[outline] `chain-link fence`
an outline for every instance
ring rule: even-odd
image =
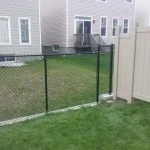
[[[69,55],[62,55],[36,56],[0,56],[1,59],[0,64],[0,121],[2,121],[35,114],[41,113],[46,111],[50,111],[68,107],[91,102],[95,102],[97,99],[97,95],[110,92],[111,94],[111,83],[112,75],[110,69],[112,59],[111,52],[112,48],[113,47],[109,46],[104,48],[103,54],[96,53]],[[15,61],[11,60],[15,57]]]

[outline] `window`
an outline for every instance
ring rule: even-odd
[[[126,0],[126,2],[132,3],[132,0]]]
[[[91,34],[92,30],[92,28],[91,17],[85,17],[79,16],[75,16],[75,34]]]
[[[0,17],[0,44],[3,45],[7,44],[11,44],[11,40],[10,25],[10,18],[8,17]]]
[[[101,17],[101,26],[100,33],[101,31],[101,36],[106,36],[107,34],[107,18],[105,17]]]
[[[15,57],[13,56],[8,56],[10,57],[4,56],[0,56],[0,62],[5,62],[6,61],[11,62],[15,61]]]
[[[125,33],[125,34],[129,32],[129,20],[128,19],[124,19],[123,26],[123,33]]]
[[[19,28],[20,32],[19,30],[20,38],[20,44],[22,45],[31,44],[31,28],[30,19],[28,18],[19,18]]]
[[[118,18],[113,18],[112,23],[112,36],[116,36],[116,31],[118,24]]]

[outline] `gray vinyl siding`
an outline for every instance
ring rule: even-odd
[[[41,47],[40,28],[40,23],[39,19],[40,14],[39,7],[39,0],[0,0],[0,16],[8,16],[10,17],[11,31],[11,45],[0,45],[0,54],[13,54],[17,55],[28,54],[41,54]],[[20,45],[19,38],[19,29],[18,18],[21,17],[25,17],[30,18],[31,22],[31,45]]]
[[[108,43],[113,43],[115,38],[112,37],[112,18],[116,17],[119,18],[119,23],[122,27],[123,23],[123,19],[128,17],[130,23],[129,28],[130,26],[129,31],[132,31],[133,24],[135,20],[135,4],[134,0],[133,1],[133,3],[127,3],[126,0],[107,0],[107,3],[99,2],[95,0],[41,0],[41,19],[42,41],[42,45],[45,46],[59,45],[61,47],[74,47],[75,38],[74,37],[74,19],[75,15],[88,16],[92,17],[92,20],[94,20],[95,20],[95,23],[92,22],[92,28],[93,34],[100,34],[100,17],[102,16],[106,16],[108,20],[107,29],[107,37],[102,38]],[[67,11],[68,9],[68,13],[67,15]],[[67,36],[67,32],[68,30],[68,34]],[[68,15],[68,20],[67,18]]]
[[[45,46],[59,45],[61,47],[66,47],[66,28],[67,30],[66,21],[66,0],[41,0],[41,25],[42,45]]]
[[[95,19],[95,24],[92,23],[93,29],[92,27],[93,33],[94,34],[100,34],[100,17],[102,16],[106,16],[108,20],[107,31],[107,37],[102,38],[107,42],[110,43],[112,42],[113,44],[114,39],[112,36],[112,18],[114,17],[118,17],[119,19],[119,23],[122,27],[123,23],[123,18],[128,18],[129,20],[130,26],[130,30],[129,28],[130,32],[132,29],[135,18],[134,19],[135,9],[135,5],[133,0],[133,3],[127,3],[126,0],[107,0],[107,3],[101,2],[96,2],[96,0],[69,0],[68,9],[69,14],[68,19],[69,20],[68,29],[69,32],[68,37],[69,41],[68,42],[69,47],[72,47],[74,44],[74,16],[76,15],[87,16],[91,16],[94,21]]]

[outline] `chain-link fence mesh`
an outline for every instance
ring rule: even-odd
[[[47,91],[48,109],[50,111],[68,107],[87,103],[96,101],[96,90],[97,86],[96,82],[97,64],[97,54],[91,54],[65,55],[57,55],[46,56],[47,67],[45,68],[44,60],[44,56],[23,56],[17,56],[14,62],[8,61],[0,62],[0,121],[12,119],[25,116],[36,114],[46,111],[46,97],[45,97]],[[103,54],[100,54],[100,87],[99,94],[108,93],[109,88],[110,64],[110,47],[106,47]],[[45,86],[45,82],[47,78],[47,90],[46,92]],[[45,76],[45,69],[47,72],[47,76]]]
[[[44,73],[43,61],[41,60],[37,60],[36,61],[34,57],[16,57],[16,60],[19,61],[19,62],[14,63],[10,62],[5,62],[3,63],[3,67],[0,67],[0,121],[9,119],[13,119],[19,117],[30,115],[42,112],[44,112]],[[28,60],[26,59],[31,60],[23,64],[24,60]],[[21,63],[19,60],[23,61]]]
[[[113,85],[110,85],[110,84],[112,77],[111,68],[112,70],[111,66],[112,68],[112,60],[113,62],[112,58],[113,56],[111,55],[112,51],[112,47],[110,46],[101,46],[102,55],[101,53],[100,58],[100,94],[104,94],[113,92],[111,90],[112,87],[109,87]]]
[[[82,55],[59,57],[49,57],[48,60],[48,86],[49,92],[48,90],[49,102],[49,109],[52,110],[81,104],[95,101],[96,90],[96,55],[90,54],[92,55]]]

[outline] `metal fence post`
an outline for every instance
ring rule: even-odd
[[[45,54],[44,59],[44,63],[45,77],[45,100],[46,108],[46,112],[48,112],[48,82],[47,78],[48,80],[47,75],[47,57]]]
[[[100,76],[100,45],[98,45],[98,49],[97,58],[97,69],[96,82],[96,102],[99,103],[99,87],[100,89],[99,85],[99,82],[100,78],[99,80]]]
[[[112,94],[112,90],[113,78],[113,50],[114,46],[115,45],[111,44],[110,49],[110,66],[109,79],[109,94],[111,95]]]

